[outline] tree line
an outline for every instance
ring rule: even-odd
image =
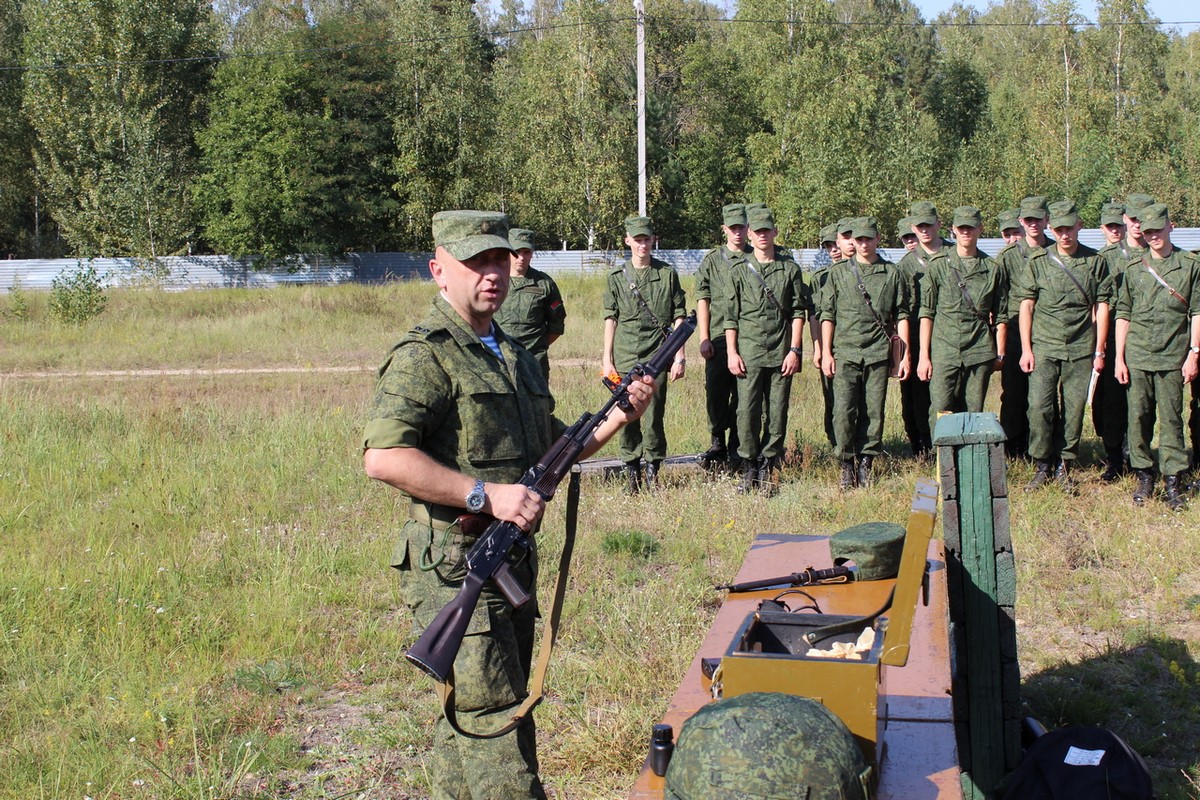
[[[541,234],[543,247],[604,248],[620,246],[623,219],[637,208],[635,19],[629,0],[504,0],[487,6],[456,0],[0,0],[0,253],[21,257],[159,255],[214,252],[280,258],[290,254],[429,249],[431,213],[448,207],[494,208]],[[1076,199],[1088,224],[1096,224],[1101,203],[1136,190],[1168,202],[1177,224],[1196,225],[1200,215],[1200,38],[1162,29],[1141,0],[1100,0],[1091,25],[1073,0],[1003,0],[982,11],[961,4],[927,22],[909,0],[741,0],[732,16],[700,0],[646,0],[648,204],[666,247],[715,245],[722,203],[764,200],[774,207],[784,242],[793,247],[815,245],[820,227],[843,216],[874,214],[889,233],[912,201],[929,198],[945,211],[964,203],[984,208],[991,230],[996,213],[1029,193]]]

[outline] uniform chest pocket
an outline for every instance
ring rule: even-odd
[[[484,375],[473,373],[460,377],[461,396],[457,411],[464,435],[462,441],[469,462],[479,466],[522,460],[525,452],[521,436],[523,429],[520,404],[514,387],[505,377],[498,374]]]

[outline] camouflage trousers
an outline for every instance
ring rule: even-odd
[[[836,369],[833,380],[835,406],[834,423],[836,456],[843,461],[866,455],[876,456],[881,454],[885,411],[885,403],[888,386],[888,361],[882,361],[875,364],[838,360],[835,355]]]
[[[1162,477],[1179,475],[1188,469],[1189,459],[1185,444],[1183,415],[1184,387],[1180,370],[1146,371],[1131,368],[1128,395],[1128,425],[1130,465],[1135,469],[1144,470],[1153,469],[1155,463],[1151,446],[1156,420],[1159,432],[1158,468]]]
[[[1115,378],[1115,335],[1110,335],[1106,348],[1107,358],[1096,387],[1092,407],[1092,419],[1095,430],[1102,440],[1106,453],[1121,451],[1124,447],[1128,423],[1127,386],[1120,384]]]
[[[725,441],[726,431],[730,432],[727,447],[730,452],[736,451],[738,446],[737,421],[738,393],[738,379],[729,372],[727,360],[727,347],[724,336],[712,339],[713,357],[705,362],[706,407],[711,438]]]
[[[513,712],[528,693],[527,685],[531,666],[537,604],[534,599],[521,609],[514,609],[490,582],[484,589],[454,664],[456,718],[463,730],[485,733],[499,729],[510,720]],[[526,800],[546,797],[538,775],[534,722],[530,716],[516,730],[496,739],[475,739],[458,735],[442,716],[435,727],[431,749],[427,758],[432,796],[438,800]],[[412,613],[416,632],[424,631],[442,607],[455,596],[466,572],[462,559],[470,543],[452,525],[448,534],[411,520],[405,526],[401,544],[407,551],[392,560],[400,573],[401,597]],[[533,551],[512,569],[515,577],[529,590],[536,585],[536,555]],[[422,570],[420,564],[428,564],[442,562],[434,569]]]
[[[905,358],[909,361],[909,377],[899,384],[901,399],[901,410],[905,431],[914,455],[924,453],[932,447],[932,426],[931,419],[936,419],[936,413],[931,414],[932,388],[930,384],[916,377],[917,356],[915,347],[908,347]],[[914,325],[913,330],[919,329]]]
[[[982,412],[993,369],[993,360],[971,365],[934,363],[929,388],[930,398],[929,429],[934,431],[939,413],[944,411],[955,412]],[[909,382],[916,379],[910,374]]]
[[[1001,373],[1001,388],[999,420],[1007,437],[1006,450],[1009,456],[1025,457],[1029,448],[1028,406],[1029,398],[1029,377],[1020,367],[1022,348],[1018,325],[1014,323],[1008,326],[1006,357]]]
[[[640,456],[646,462],[662,461],[667,456],[667,441],[665,433],[664,419],[668,380],[665,370],[657,381],[657,387],[646,410],[640,418],[629,423],[622,427],[618,435],[618,456],[623,463],[636,462]],[[618,369],[622,375],[626,374],[635,364],[631,363]]]
[[[821,370],[820,377],[824,411],[824,430],[831,449],[836,446],[836,442],[834,430],[834,404],[833,379],[828,377]]]
[[[769,367],[746,367],[746,376],[738,381],[738,411],[737,422],[739,442],[738,455],[744,459],[754,460],[760,457],[773,458],[784,454],[792,376],[782,376],[779,366]]]
[[[1029,454],[1033,459],[1055,461],[1060,458],[1065,461],[1073,461],[1077,458],[1082,432],[1087,390],[1092,370],[1092,358],[1088,357],[1071,360],[1065,360],[1036,356],[1034,371],[1029,374]]]

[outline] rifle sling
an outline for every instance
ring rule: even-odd
[[[955,252],[952,257],[953,259],[950,263],[950,268],[954,275],[963,298],[967,306],[971,311],[990,331],[994,328],[991,320],[990,315],[981,312],[978,307],[974,302],[969,292],[968,286],[959,269],[954,265],[953,260],[958,260],[961,266],[961,261]]]
[[[638,303],[643,314],[647,315],[652,323],[659,331],[665,339],[670,333],[672,327],[663,323],[654,313],[637,284],[635,276],[629,272],[630,262],[626,261],[622,263],[622,271],[627,283],[627,288]]]
[[[779,312],[784,321],[787,322],[788,317],[781,304],[767,284],[761,275],[747,259],[745,264],[749,272],[757,281],[763,290],[766,296]]]
[[[580,494],[580,472],[578,467],[573,467],[568,485],[564,543],[560,557],[558,574],[556,578],[552,605],[544,627],[542,642],[534,669],[529,694],[514,713],[510,721],[495,731],[481,734],[463,730],[458,722],[454,705],[455,694],[452,671],[446,682],[437,682],[436,686],[446,720],[457,734],[474,739],[491,739],[503,736],[516,729],[543,699],[545,678],[553,648],[557,637],[565,595],[570,563],[575,542]]]
[[[861,274],[857,267],[853,256],[848,262],[855,276],[856,282],[856,287],[860,292],[865,303],[873,318],[888,339],[894,338],[894,335],[889,327],[885,323],[873,305],[872,300],[867,290]]]
[[[1186,307],[1188,305],[1188,301],[1168,283],[1161,276],[1150,264],[1146,256],[1142,256],[1141,260],[1148,273],[1176,299]]]
[[[1061,269],[1063,273],[1067,276],[1080,292],[1086,304],[1090,306],[1095,304],[1081,283],[1070,271],[1063,261],[1052,248],[1047,248],[1046,253],[1051,262]]]

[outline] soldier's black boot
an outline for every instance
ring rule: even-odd
[[[636,461],[626,462],[625,469],[627,476],[627,483],[625,491],[626,495],[636,495],[640,493],[642,481],[642,472],[640,460]]]
[[[1107,483],[1112,483],[1118,480],[1126,471],[1124,455],[1121,449],[1110,449],[1106,451],[1106,459],[1105,468],[1101,475],[1101,480]]]
[[[858,465],[856,478],[858,487],[867,488],[873,485],[873,456],[865,455],[860,458]]]
[[[857,473],[853,459],[846,459],[841,461],[841,474],[839,482],[839,486],[843,491],[852,488],[856,485],[857,477]]]
[[[652,493],[657,491],[659,487],[658,477],[662,461],[652,461],[647,463],[645,470],[645,488]]]
[[[700,456],[700,463],[706,470],[715,471],[726,464],[728,457],[728,451],[721,435],[714,435],[709,449]]]
[[[1071,473],[1071,462],[1065,459],[1060,461],[1055,473],[1055,480],[1064,492],[1070,494],[1074,494],[1077,488],[1077,484]]]
[[[753,491],[755,483],[757,479],[758,471],[756,461],[751,459],[743,459],[741,466],[741,480],[737,488],[738,494],[747,494]]]
[[[1171,511],[1180,512],[1186,508],[1187,503],[1186,494],[1186,485],[1182,480],[1180,475],[1166,477],[1164,481],[1164,499]]]
[[[1050,460],[1045,460],[1039,459],[1035,461],[1035,471],[1033,476],[1024,488],[1024,491],[1029,492],[1034,491],[1050,481],[1052,473]]]
[[[776,495],[778,491],[778,487],[775,480],[777,473],[779,459],[776,457],[764,457],[760,459],[758,468],[757,477],[760,493],[767,497],[772,497]]]
[[[1154,474],[1152,470],[1146,469],[1137,469],[1135,473],[1137,484],[1132,496],[1135,505],[1143,505],[1145,501],[1152,496],[1154,488]]]

